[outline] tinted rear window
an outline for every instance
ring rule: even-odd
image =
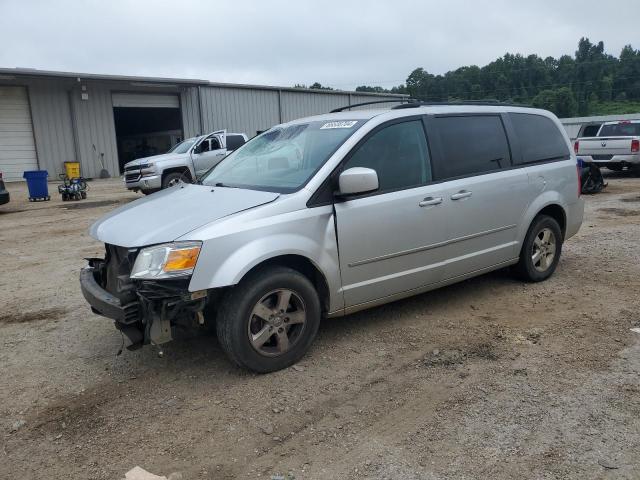
[[[640,123],[619,123],[617,124],[603,125],[598,135],[599,137],[616,136],[640,136]]]
[[[594,125],[589,125],[584,127],[582,133],[578,136],[583,137],[591,137],[596,136],[601,126],[601,124],[598,124]]]
[[[234,150],[238,148],[244,144],[245,142],[244,137],[240,135],[227,135],[226,138],[227,149],[230,150]]]
[[[529,114],[511,113],[510,117],[521,147],[522,159],[514,159],[514,163],[518,164],[525,163],[532,163],[551,160],[566,159],[571,156],[564,137],[555,123],[549,118],[541,115]]]
[[[443,157],[437,170],[440,179],[450,178],[487,172],[510,167],[510,153],[505,131],[500,117],[493,115],[475,115],[467,116],[435,117],[435,121],[442,148]]]

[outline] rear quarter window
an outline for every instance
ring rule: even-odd
[[[509,115],[521,149],[522,158],[514,158],[514,164],[525,164],[570,158],[570,153],[564,137],[555,123],[549,118],[541,115],[518,113],[510,113]]]
[[[239,135],[227,135],[226,137],[227,149],[230,150],[234,150],[246,143],[243,136]]]

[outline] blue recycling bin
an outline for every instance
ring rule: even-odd
[[[29,201],[46,201],[50,200],[47,181],[48,173],[46,170],[39,170],[35,171],[25,171],[22,176],[26,180],[29,192]]]

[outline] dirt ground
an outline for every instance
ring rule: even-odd
[[[87,256],[102,255],[102,246],[85,233],[94,219],[138,195],[125,192],[120,180],[92,181],[87,201],[63,204],[57,194],[48,203],[28,203],[24,185],[8,184],[13,200],[0,208],[0,410],[0,478],[41,479],[119,479],[135,464],[162,476],[181,471],[184,479],[270,478],[277,475],[299,479],[640,479],[640,335],[629,330],[640,325],[640,178],[620,174],[608,176],[607,192],[587,198],[585,221],[579,234],[566,243],[557,273],[542,284],[522,284],[503,271],[347,317],[323,322],[315,345],[298,367],[267,375],[252,375],[230,365],[212,336],[197,336],[168,344],[163,359],[150,347],[116,356],[122,340],[110,321],[92,314],[79,292],[78,273]]]

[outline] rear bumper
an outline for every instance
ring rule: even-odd
[[[579,230],[583,222],[584,214],[584,210],[585,202],[583,198],[579,198],[576,202],[568,206],[568,210],[566,213],[566,221],[565,240],[575,235]]]
[[[606,166],[607,164],[626,165],[640,165],[640,154],[631,154],[627,155],[613,155],[609,158],[605,158],[609,156],[590,156],[580,155],[577,157],[584,161]]]
[[[5,191],[0,191],[0,205],[2,205],[8,203],[10,200],[10,196],[8,191],[4,190]]]

